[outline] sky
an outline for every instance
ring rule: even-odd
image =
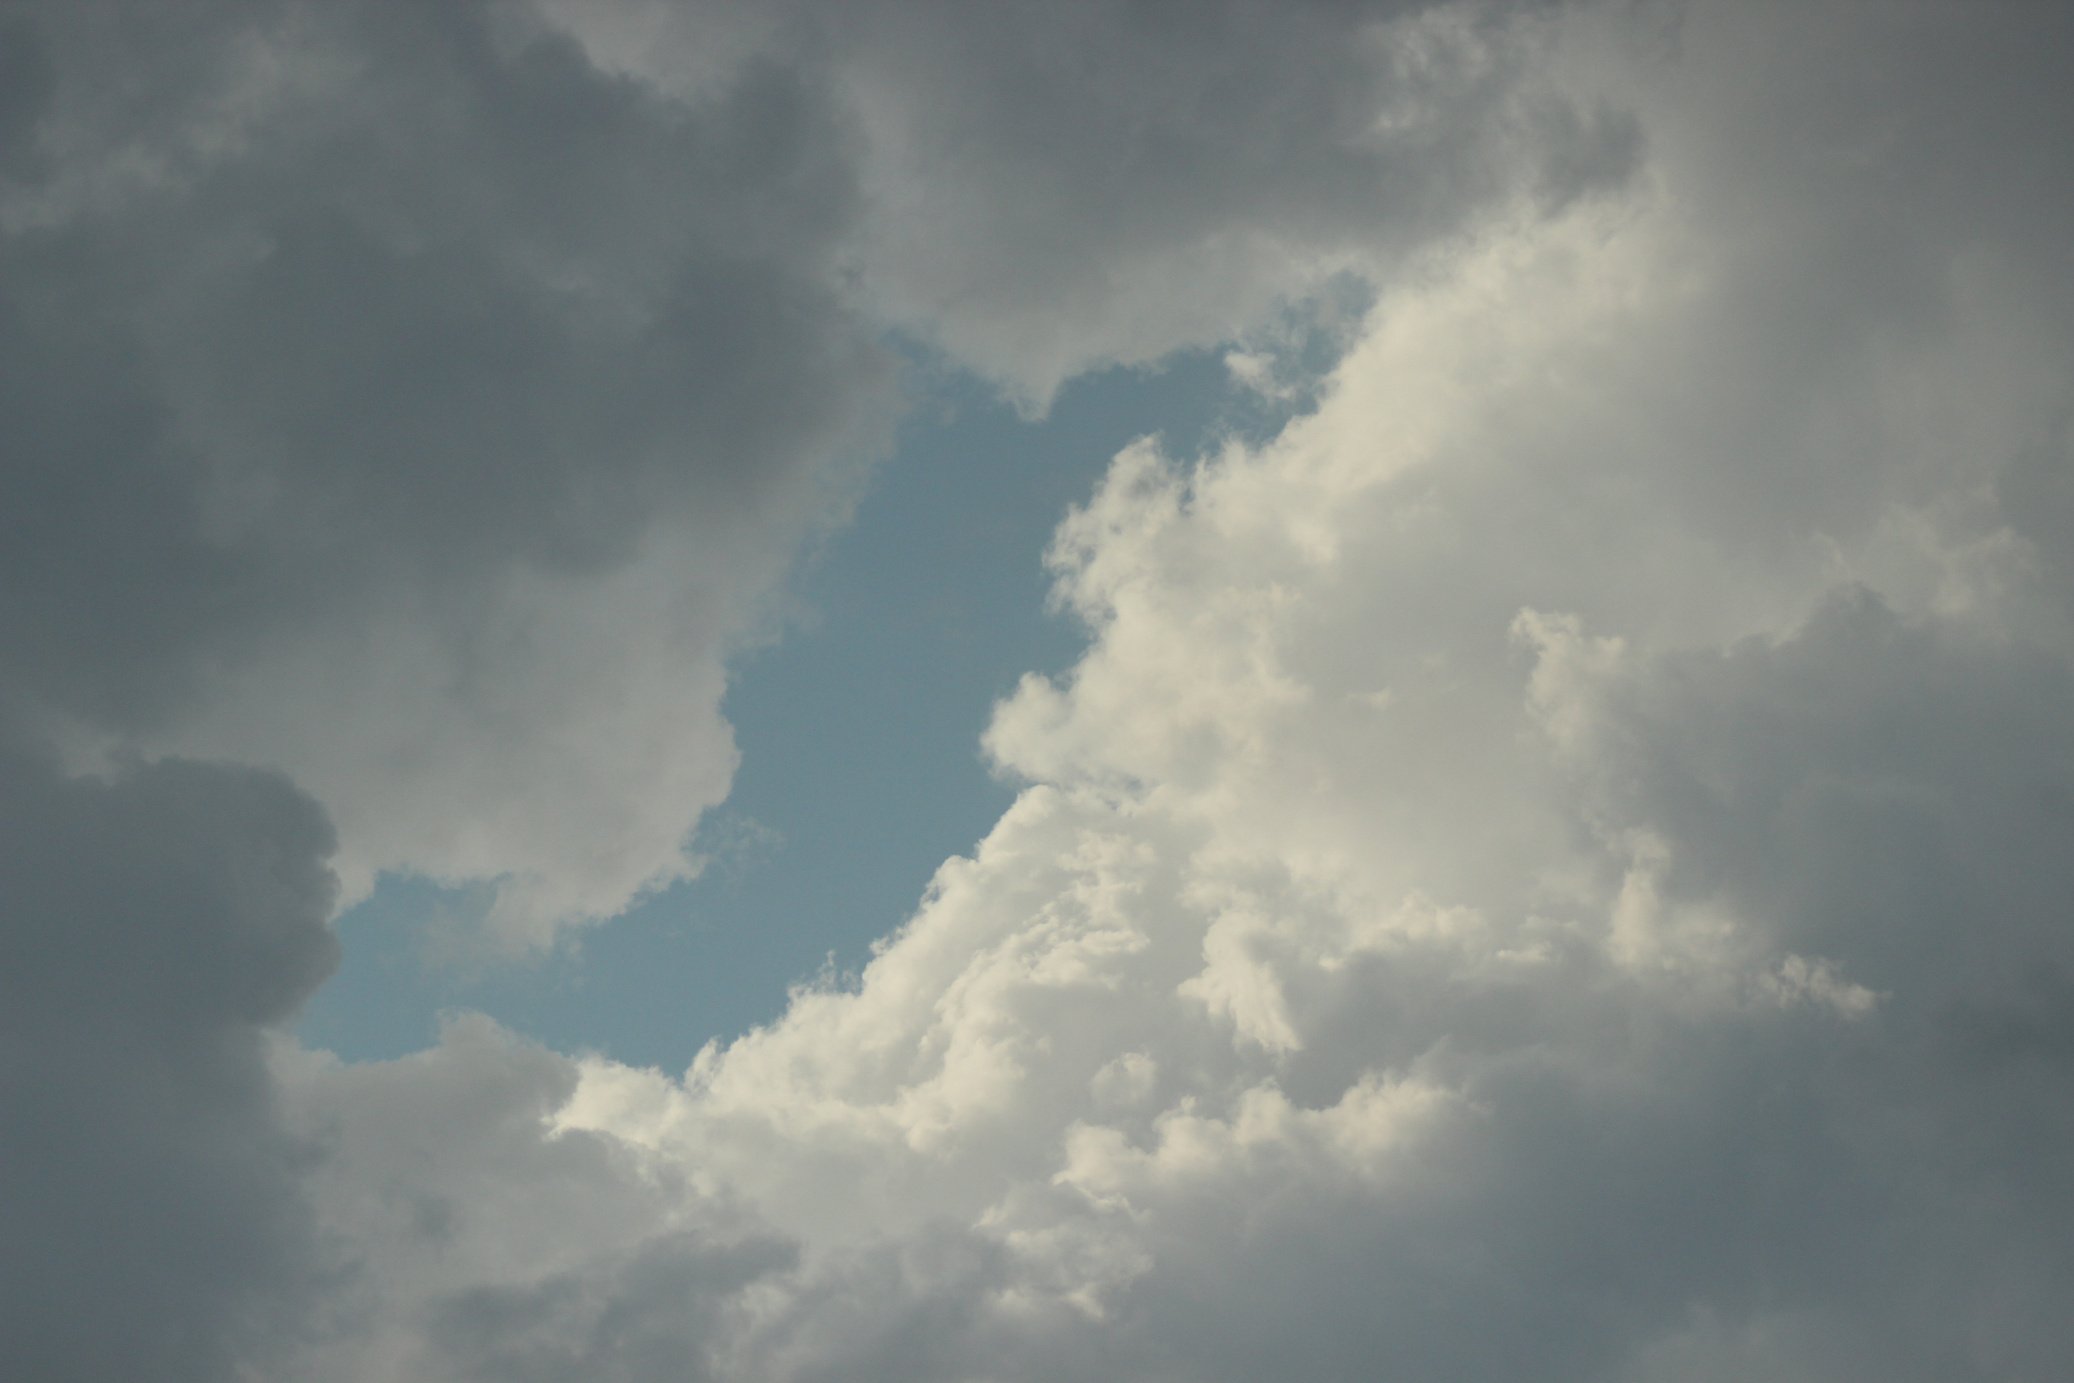
[[[1425,1380],[1645,1383],[2045,1380],[2074,1352],[2074,849],[2074,11],[2045,0],[1002,0],[423,0],[0,0],[0,1375],[43,1380],[612,1383]]]
[[[992,706],[1027,670],[1064,671],[1081,645],[1071,619],[1048,605],[1043,553],[1057,519],[1122,447],[1153,433],[1195,447],[1220,436],[1256,434],[1293,413],[1301,401],[1232,393],[1223,353],[1199,351],[1151,366],[1093,372],[1067,386],[1041,419],[1026,418],[977,380],[940,378],[844,524],[804,555],[788,587],[782,631],[733,662],[724,707],[742,757],[725,799],[697,828],[693,850],[709,863],[574,944],[501,966],[452,950],[453,920],[467,915],[468,891],[392,875],[338,921],[342,965],[301,1012],[302,1040],[352,1058],[399,1057],[433,1042],[443,1012],[483,1012],[559,1049],[598,1052],[634,1064],[681,1069],[709,1037],[730,1038],[781,1015],[790,985],[863,966],[871,944],[908,917],[940,862],[973,846],[1014,798],[1011,786],[985,764],[978,744]],[[1329,335],[1308,324],[1287,337],[1299,350],[1330,352]]]

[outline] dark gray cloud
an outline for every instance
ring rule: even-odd
[[[846,137],[823,81],[769,62],[746,65],[706,98],[679,102],[593,70],[572,45],[507,6],[11,4],[0,22],[0,744],[0,971],[6,978],[0,1159],[8,1170],[3,1369],[18,1377],[222,1379],[272,1367],[284,1343],[331,1317],[351,1266],[320,1250],[304,1182],[323,1145],[281,1127],[265,1044],[332,965],[333,831],[321,807],[272,774],[136,754],[176,746],[228,698],[231,726],[207,749],[293,768],[365,839],[370,817],[489,835],[539,783],[439,785],[485,760],[527,765],[535,737],[582,737],[587,704],[622,705],[635,678],[664,691],[596,733],[664,763],[646,741],[679,731],[688,748],[659,790],[659,847],[578,887],[566,915],[609,906],[670,859],[732,762],[716,717],[719,653],[801,534],[832,515],[830,472],[870,457],[893,402],[889,359],[839,289],[832,256],[857,200]],[[376,838],[357,865],[499,875],[511,853],[429,837],[422,853]],[[606,651],[531,648],[643,597],[681,609]],[[532,692],[570,662],[594,661],[583,686]],[[39,745],[116,766],[87,778]],[[373,712],[343,723],[326,687]],[[476,747],[445,731],[454,719],[484,724]]]
[[[742,1288],[789,1264],[791,1255],[780,1246],[761,1244],[719,1249],[666,1242],[637,1253],[626,1261],[519,1286],[469,1289],[437,1303],[426,1331],[440,1376],[486,1383],[555,1383],[575,1377],[614,1383],[700,1383],[718,1377],[710,1361],[712,1342]]]
[[[307,1320],[321,1282],[301,1179],[311,1150],[280,1127],[265,1057],[266,1028],[285,1019],[330,971],[337,947],[326,924],[335,886],[324,863],[333,839],[319,808],[275,775],[177,761],[132,767],[107,780],[64,779],[48,762],[14,751],[0,765],[0,1063],[0,1163],[6,1170],[5,1250],[0,1252],[0,1357],[10,1375],[58,1380],[145,1376],[210,1383],[277,1354]]]
[[[9,413],[10,586],[71,610],[30,611],[9,670],[16,693],[111,717],[140,698],[176,696],[191,660],[228,657],[281,621],[351,617],[374,585],[457,592],[517,565],[577,570],[619,561],[655,516],[768,515],[772,491],[855,424],[887,377],[867,338],[824,281],[829,245],[854,199],[829,103],[797,74],[759,66],[694,108],[596,74],[564,39],[501,29],[496,8],[239,5],[165,12],[61,6],[13,22],[30,42],[21,61],[54,72],[34,121],[49,170],[10,188],[6,275]]]
[[[885,35],[862,39],[862,103],[890,127],[884,178],[922,202],[924,239],[881,226],[875,249],[888,300],[950,345],[1038,395],[1094,358],[1148,360],[1187,341],[1234,334],[1275,299],[1332,267],[1396,266],[1464,222],[1523,195],[1542,210],[1621,185],[1637,164],[1643,138],[1630,114],[1539,86],[1529,66],[1541,38],[1531,6],[1236,4],[1014,5],[952,23],[931,7],[889,7]],[[941,85],[917,80],[924,69],[959,74]]]
[[[1535,64],[1552,37],[1545,4],[1325,3],[1010,3],[981,7],[895,1],[841,6],[751,4],[679,9],[631,4],[548,6],[605,60],[669,87],[702,70],[698,52],[715,26],[751,50],[816,53],[856,113],[869,204],[859,230],[860,289],[881,312],[1038,405],[1065,379],[1095,364],[1148,361],[1182,345],[1224,338],[1260,321],[1280,297],[1313,291],[1335,270],[1393,267],[1474,218],[1520,201],[1543,211],[1621,185],[1638,165],[1643,136],[1629,112],[1544,81]]]
[[[350,6],[250,3],[186,7],[24,6],[9,20],[24,84],[7,116],[16,158],[0,238],[0,357],[4,357],[5,667],[0,692],[11,712],[87,749],[124,742],[284,765],[338,814],[352,889],[389,866],[534,890],[522,930],[537,940],[565,919],[610,914],[644,883],[685,870],[681,838],[724,786],[733,760],[717,711],[721,656],[805,533],[839,513],[841,477],[877,452],[895,400],[890,357],[842,290],[837,254],[858,202],[850,139],[825,79],[770,59],[744,63],[713,90],[683,100],[595,70],[573,43],[510,5]],[[574,722],[605,742],[671,741],[649,786],[628,792],[551,756]],[[564,813],[499,773],[527,761],[568,783]],[[576,631],[645,604],[618,644],[575,652]]]
[[[1846,960],[1852,973],[1874,989],[1908,993],[1931,1010],[1985,992],[2024,990],[2018,976],[2047,982],[2074,963],[2074,942],[2060,913],[2073,865],[2059,848],[2074,820],[2074,732],[2064,713],[2074,680],[2062,658],[1987,633],[1903,621],[1869,591],[1842,595],[1784,644],[1752,641],[1721,654],[1676,659],[1619,691],[1605,713],[1627,744],[1612,749],[1601,767],[1621,795],[1609,813],[1653,823],[1676,847],[1666,886],[1690,898],[1725,897],[1749,916],[1767,918],[1785,947]]]
[[[1605,831],[1646,831],[1664,850],[1656,897],[1662,908],[1739,917],[1775,949],[1821,958],[1878,994],[1877,1017],[1861,1039],[1807,1050],[1767,1033],[1711,1057],[1706,1087],[1725,1121],[1693,1158],[1688,1175],[1730,1176],[1712,1196],[1748,1211],[1759,1192],[1772,1217],[1726,1225],[1705,1240],[1721,1252],[1704,1263],[1728,1278],[1705,1298],[1759,1316],[1786,1300],[1848,1366],[1910,1378],[2022,1376],[2047,1369],[2069,1347],[2064,1322],[2041,1304],[2073,1283],[2074,1178],[2057,1152],[2074,1128],[2068,1099],[2067,980],[2074,958],[2064,901],[2070,883],[2064,845],[2074,821],[2074,749],[2064,708],[2074,683],[2065,655],[1957,621],[1905,619],[1861,589],[1843,593],[1787,638],[1640,664],[1605,685],[1590,809]]]

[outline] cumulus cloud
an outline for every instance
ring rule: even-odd
[[[113,5],[23,7],[9,49],[23,74],[6,117],[19,152],[5,192],[10,581],[8,697],[83,763],[122,745],[271,764],[290,770],[338,819],[349,898],[385,869],[497,884],[492,932],[528,946],[691,870],[684,839],[731,778],[733,749],[717,708],[727,650],[751,630],[803,535],[837,518],[897,405],[886,328],[933,340],[1035,404],[1078,369],[1228,335],[1335,270],[1403,254],[1525,187],[1552,203],[1618,183],[1636,148],[1632,125],[1529,81],[1530,23],[1499,10],[1225,7],[1183,15],[1152,7],[811,10],[542,5],[312,6],[281,0],[146,14]]]
[[[211,941],[223,960],[117,972],[82,968],[56,921],[9,935],[61,982],[19,1021],[23,1052],[109,1023],[120,1054],[172,1004],[208,1050],[180,1059],[222,1102],[143,1125],[141,1205],[182,1204],[197,1121],[259,1161],[228,1221],[258,1246],[199,1276],[190,1377],[287,1358],[294,1376],[338,1380],[520,1378],[1617,1380],[2045,1377],[2068,1354],[2069,296],[2053,55],[2070,21],[2047,6],[1322,7],[1271,24],[1265,10],[861,8],[838,21],[782,8],[552,7],[544,30],[474,10],[420,94],[569,82],[597,103],[601,178],[646,137],[747,179],[739,207],[817,187],[809,150],[838,148],[840,226],[769,270],[860,333],[871,313],[907,323],[1033,398],[1085,364],[1220,335],[1320,267],[1358,262],[1377,302],[1310,412],[1262,442],[1173,457],[1155,439],[1117,457],[1050,553],[1086,654],[1066,675],[1030,678],[997,708],[985,748],[1023,786],[853,981],[803,986],[769,1027],[705,1048],[681,1076],[545,1051],[478,1018],[453,1022],[436,1048],[391,1064],[349,1065],[260,1034],[322,972],[316,811],[275,778],[160,762],[101,782],[33,762],[18,811],[48,814],[13,873],[67,878],[9,915],[96,920],[101,878],[51,863],[78,855],[65,823],[125,822],[88,842],[153,870],[168,855],[240,884],[164,934]],[[429,190],[387,175],[341,196],[379,272],[323,226],[297,269],[295,241],[228,238],[203,263],[73,239],[94,209],[126,197],[203,195],[237,107],[173,119],[183,88],[125,87],[186,135],[55,174],[112,115],[0,143],[28,168],[16,253],[51,256],[10,340],[47,457],[96,456],[113,427],[134,488],[90,504],[52,461],[46,510],[107,526],[112,566],[23,538],[34,571],[69,571],[142,635],[102,651],[63,636],[65,607],[11,605],[10,713],[270,759],[339,815],[351,861],[359,811],[444,793],[469,805],[418,866],[494,875],[495,841],[534,840],[498,814],[538,765],[584,762],[651,788],[582,665],[653,668],[595,624],[607,598],[664,622],[690,596],[678,647],[736,628],[732,528],[791,507],[847,412],[736,437],[743,475],[644,470],[646,440],[719,426],[619,378],[646,331],[669,334],[640,288],[688,275],[678,240],[602,214],[574,230],[493,159]],[[283,330],[295,297],[231,289],[311,265],[436,345],[442,310],[509,349],[539,413],[498,434],[463,425],[479,400],[456,378],[339,438]],[[630,402],[588,445],[614,457],[594,510],[588,466],[525,450],[601,382]],[[480,533],[410,505],[495,470],[475,446],[513,446],[520,475]],[[472,778],[464,753],[530,713],[583,728]],[[743,163],[726,151],[730,103],[774,100],[806,122]],[[466,443],[427,480],[339,459],[453,429]],[[308,145],[341,182],[372,158],[331,103]],[[566,913],[615,885],[563,858],[534,895]],[[327,777],[454,721],[485,736]],[[49,340],[127,403],[96,414],[61,359],[11,343]],[[112,1061],[53,1065],[52,1090],[123,1090]],[[173,325],[220,313],[223,331],[173,355]],[[442,224],[481,229],[477,256],[440,254]],[[174,883],[115,875],[108,896],[153,899]],[[92,1108],[32,1127],[106,1136]],[[516,307],[471,274],[531,275]],[[250,409],[233,378],[280,369]]]
[[[1390,1370],[1416,1378],[2001,1377],[2045,1373],[2067,1346],[2053,1303],[2068,1285],[2064,1001],[2069,642],[2055,572],[2067,535],[2027,503],[2065,438],[2053,200],[1998,187],[1909,104],[1830,104],[1836,74],[1902,92],[1958,52],[2011,79],[1965,105],[1973,129],[2016,131],[2039,97],[2021,81],[2043,12],[1825,12],[1754,86],[1746,44],[1787,14],[1692,16],[1672,57],[1585,25],[1572,53],[1644,113],[1655,161],[1620,201],[1504,220],[1385,293],[1315,412],[1266,445],[1171,459],[1150,442],[1127,451],[1054,545],[1060,598],[1089,624],[1089,652],[1064,679],[1032,679],[998,710],[988,748],[1030,787],[969,860],[956,860],[852,986],[802,990],[780,1023],[702,1054],[682,1081],[590,1060],[565,1066],[549,1139],[617,1145],[685,1218],[537,1278],[541,1301],[618,1294],[636,1341],[673,1324],[698,1336],[689,1376],[1249,1379]],[[504,1334],[510,1368],[564,1369],[597,1339],[596,1309],[544,1309]],[[626,1284],[633,1262],[692,1281],[745,1218],[783,1248],[661,1302]],[[1907,179],[1861,143],[1872,131],[1921,160]],[[1844,287],[1844,233],[1880,228]],[[1823,197],[1787,194],[1819,167]]]
[[[381,868],[500,883],[498,931],[533,943],[567,920],[612,915],[641,887],[685,872],[684,841],[701,809],[725,795],[733,751],[717,709],[723,658],[802,534],[840,511],[843,467],[870,456],[893,401],[887,355],[835,284],[833,257],[856,195],[841,124],[820,84],[773,62],[747,66],[698,99],[670,100],[595,70],[569,42],[512,7],[240,4],[151,11],[104,5],[46,7],[15,21],[21,63],[55,75],[22,100],[33,166],[6,186],[8,700],[83,757],[114,743],[280,765],[319,796],[340,822],[349,887],[358,893]]]

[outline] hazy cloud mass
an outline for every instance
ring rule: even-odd
[[[0,1376],[351,1383],[1406,1379],[1668,1383],[2048,1380],[2074,1348],[2074,177],[2074,12],[2043,0],[1034,1],[720,0],[0,0],[0,1204]],[[393,1062],[350,1061],[297,1039],[293,1019],[336,964],[338,914],[397,878],[452,886],[441,944],[498,965],[571,948],[701,865],[693,834],[739,766],[721,699],[745,649],[785,636],[790,582],[954,380],[977,381],[1034,421],[1078,377],[1219,352],[1230,400],[1274,403],[1274,428],[1128,446],[1058,525],[1046,561],[1085,646],[1069,670],[1023,678],[976,747],[1018,795],[857,972],[801,983],[779,1020],[646,1070],[454,1013],[434,1047]],[[1357,302],[1321,369],[1294,329]]]

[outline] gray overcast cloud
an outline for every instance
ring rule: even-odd
[[[2074,260],[2074,15],[2049,3],[1002,3],[581,0],[5,4],[0,13],[0,1374],[27,1379],[742,1380],[2048,1380],[2065,1370],[2074,1281]],[[1059,525],[1048,562],[1085,652],[999,703],[982,747],[1018,799],[853,978],[803,985],[780,1020],[657,1072],[552,1049],[465,1013],[424,1053],[366,1064],[303,1047],[288,1026],[337,957],[329,922],[388,873],[471,886],[473,941],[516,958],[563,944],[697,866],[686,843],[737,762],[721,703],[732,656],[771,633],[798,555],[840,523],[931,386],[917,354],[982,379],[1033,417],[1074,376],[1187,348],[1230,351],[1231,390],[1314,390],[1318,403],[1272,436],[1178,456],[1142,440]],[[1374,300],[1327,374],[1301,379],[1275,321],[1353,280]]]

